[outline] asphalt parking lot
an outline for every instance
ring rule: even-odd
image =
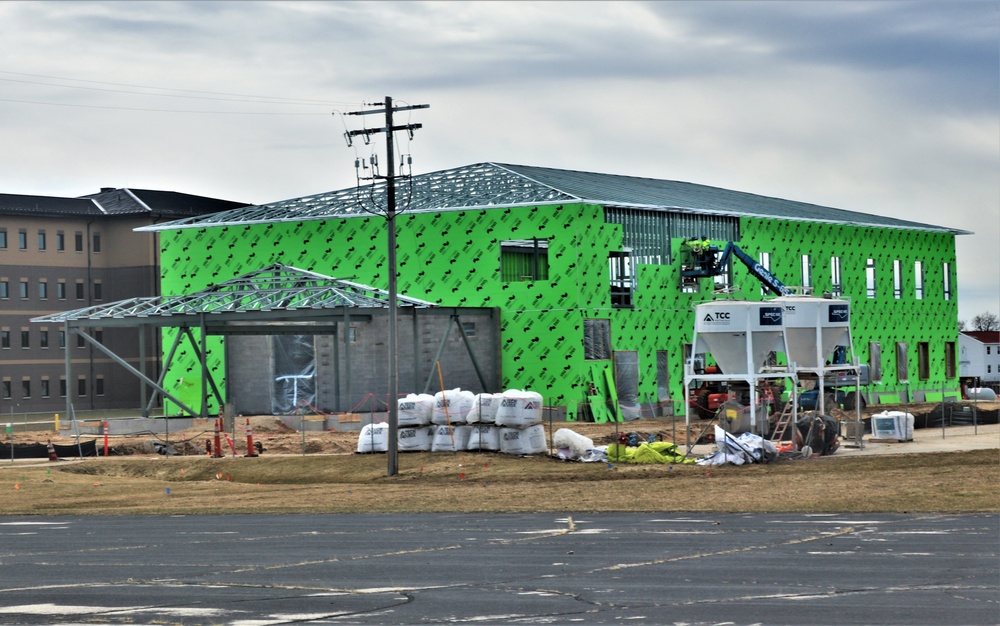
[[[1000,619],[1000,585],[996,565],[1000,560],[1000,518],[996,515],[676,515],[654,514],[498,515],[323,515],[0,518],[0,624],[219,624],[243,626],[282,624],[584,623],[715,624],[996,624]]]

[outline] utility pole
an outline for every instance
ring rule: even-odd
[[[385,133],[386,137],[387,167],[387,174],[381,177],[373,172],[373,177],[386,180],[386,208],[385,212],[388,236],[387,262],[388,266],[389,332],[388,350],[389,354],[389,389],[388,412],[389,416],[388,459],[388,477],[398,475],[398,399],[399,395],[397,341],[397,288],[396,265],[396,229],[395,220],[396,212],[394,154],[393,132],[398,131],[406,131],[412,136],[414,130],[422,128],[422,124],[393,125],[393,112],[430,108],[426,104],[397,107],[393,106],[391,97],[386,96],[383,109],[349,112],[348,115],[385,114],[385,126],[381,128],[365,129],[345,132],[345,136],[350,147],[353,136],[364,136],[366,144],[372,134]]]

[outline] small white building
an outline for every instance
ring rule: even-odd
[[[985,385],[1000,383],[1000,331],[964,331],[959,334],[959,373],[962,378],[973,377],[979,377],[980,381]]]

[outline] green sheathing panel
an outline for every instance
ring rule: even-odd
[[[584,360],[582,336],[584,317],[610,318],[607,259],[609,249],[620,249],[621,227],[605,224],[600,206],[568,205],[399,215],[397,235],[398,292],[447,306],[494,307],[501,308],[502,371],[504,388],[529,388],[545,395],[546,403],[563,406],[574,400],[585,401],[585,381],[590,377],[589,363]],[[387,289],[385,219],[373,216],[361,218],[162,232],[162,289],[165,294],[187,293],[274,263],[282,263]],[[500,245],[502,241],[534,238],[548,240],[549,281],[503,283],[500,276]],[[167,385],[176,388],[198,370],[194,352],[184,344],[168,374]],[[209,341],[209,369],[214,372],[223,372],[221,343]],[[171,333],[165,333],[165,345],[170,346]],[[200,394],[200,379],[193,395]]]
[[[844,297],[851,299],[852,333],[855,350],[862,363],[871,362],[870,343],[879,342],[883,380],[867,389],[873,394],[912,395],[915,391],[953,389],[958,386],[956,362],[955,377],[946,377],[945,358],[946,342],[957,342],[957,286],[955,280],[955,239],[953,234],[814,223],[745,219],[741,223],[741,248],[756,259],[761,251],[771,253],[771,271],[788,286],[802,285],[802,256],[809,255],[813,288],[817,294],[832,290],[832,259],[839,256]],[[737,262],[735,280],[748,299],[760,299],[760,284]],[[896,343],[907,344],[909,384],[904,384],[897,378]],[[876,289],[874,298],[867,297],[866,264],[869,257],[875,261]],[[918,355],[920,342],[927,342],[929,376],[922,381],[919,370]],[[916,296],[915,262],[923,263],[923,298],[918,300]],[[899,261],[901,281],[900,298],[895,295],[894,261]],[[950,300],[945,299],[944,265],[948,267],[951,292]]]
[[[584,358],[583,329],[586,319],[610,319],[612,350],[637,350],[639,362],[639,401],[656,401],[656,351],[668,352],[670,397],[676,411],[683,412],[683,345],[691,341],[694,304],[712,299],[711,280],[703,280],[700,293],[681,292],[679,254],[670,265],[637,265],[632,308],[611,307],[608,253],[622,250],[622,226],[605,222],[602,207],[584,204],[399,214],[397,236],[398,292],[445,306],[500,308],[503,388],[531,389],[542,394],[547,405],[564,406],[587,402],[594,371],[613,371],[613,361],[589,361]],[[958,340],[954,274],[954,239],[952,235],[806,223],[744,219],[740,245],[747,253],[771,252],[773,272],[788,285],[799,284],[801,254],[810,254],[816,290],[830,289],[830,257],[840,256],[845,294],[852,299],[854,343],[863,362],[868,362],[868,341],[881,341],[884,378],[872,391],[898,393],[903,388],[895,379],[895,342],[909,343],[911,390],[956,387],[958,381],[944,379],[944,342]],[[170,231],[161,233],[163,294],[188,293],[276,262],[387,289],[385,218],[371,217]],[[500,242],[535,238],[548,241],[549,280],[504,283],[500,273]],[[185,341],[166,379],[168,388],[185,391],[182,398],[198,409],[201,387],[195,353]],[[224,388],[222,342],[210,337],[207,362],[217,384]],[[865,297],[865,261],[870,255],[877,260],[879,297],[872,301]],[[760,284],[737,264],[734,277],[746,298],[760,300]],[[918,380],[917,342],[929,342],[931,371],[927,381]],[[892,298],[892,259],[900,259],[904,270],[903,298]],[[916,259],[924,263],[924,300],[914,298],[913,269]],[[952,271],[952,301],[943,300],[942,264],[948,262]],[[165,347],[171,345],[171,331],[165,331]]]

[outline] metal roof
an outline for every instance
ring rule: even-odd
[[[159,218],[180,219],[215,213],[221,211],[248,206],[244,203],[222,200],[178,192],[121,188],[122,189],[104,188],[101,192],[76,198],[36,195],[0,194],[0,215],[20,215],[40,217],[112,217],[151,216]]]
[[[966,231],[685,182],[497,163],[481,163],[414,176],[397,182],[397,210],[411,212],[452,210],[563,203],[584,203],[625,208],[661,210],[710,215],[767,218],[967,234]],[[373,184],[221,212],[143,227],[136,230],[153,231],[195,227],[343,218],[369,215],[385,205],[385,181],[379,181]]]
[[[185,295],[135,298],[32,318],[32,322],[64,323],[85,321],[90,325],[117,320],[158,317],[163,318],[257,312],[315,311],[336,308],[356,308],[379,309],[388,308],[388,293],[376,288],[284,265],[276,264]],[[398,305],[424,308],[437,306],[432,303],[403,296],[397,296]]]

